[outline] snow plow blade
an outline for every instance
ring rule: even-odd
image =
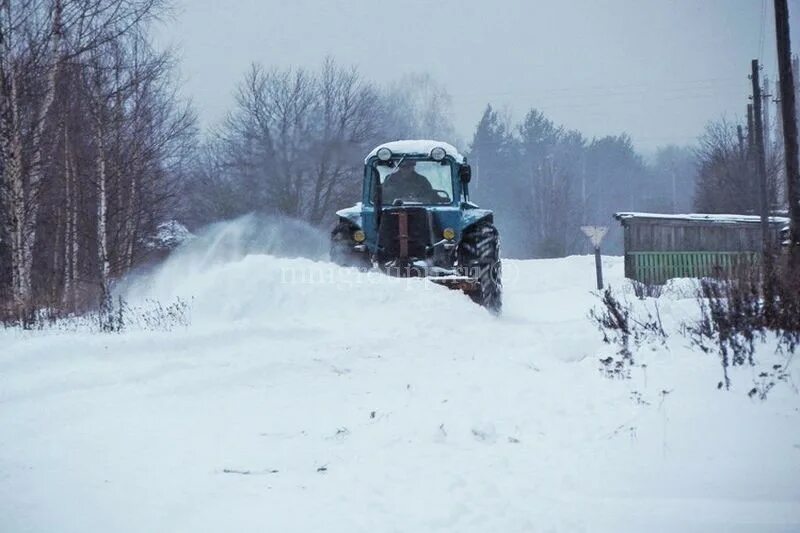
[[[465,276],[436,276],[427,278],[434,283],[446,286],[452,289],[457,289],[467,291],[473,290],[479,287],[479,280]]]

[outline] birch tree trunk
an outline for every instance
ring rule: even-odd
[[[32,304],[32,281],[33,257],[39,209],[39,192],[42,184],[44,151],[43,140],[47,120],[55,98],[55,91],[62,37],[62,0],[55,0],[52,7],[52,31],[50,37],[50,54],[44,90],[35,116],[35,122],[28,144],[31,158],[26,166],[23,162],[24,147],[20,87],[24,70],[13,50],[13,39],[17,37],[12,34],[10,23],[12,12],[10,0],[5,0],[2,12],[9,26],[4,28],[2,36],[2,53],[1,61],[5,120],[1,135],[5,150],[6,163],[3,174],[5,192],[3,196],[5,212],[9,214],[6,230],[11,248],[12,300],[21,317]]]
[[[25,234],[27,210],[25,188],[25,178],[23,174],[23,145],[20,129],[20,104],[18,96],[18,80],[12,71],[9,83],[10,93],[8,99],[9,110],[7,120],[8,124],[5,133],[8,138],[4,172],[5,208],[8,217],[7,224],[11,254],[12,296],[14,307],[21,312],[30,301],[30,270],[24,269],[26,243]]]
[[[77,222],[78,211],[76,197],[77,188],[75,162],[72,154],[68,126],[65,122],[64,133],[64,166],[65,194],[64,209],[65,213],[64,242],[64,274],[62,303],[66,309],[74,311],[76,304],[75,292],[76,288],[78,255]]]
[[[103,102],[99,102],[95,122],[96,159],[97,199],[97,250],[100,269],[100,303],[101,317],[105,317],[111,310],[110,277],[110,266],[108,254],[108,234],[107,230],[108,214],[107,179],[107,165],[105,149],[105,132],[104,115],[102,111]]]
[[[134,250],[136,235],[136,218],[134,210],[136,204],[137,184],[135,169],[131,176],[131,181],[125,217],[125,223],[126,227],[125,236],[125,252],[124,269],[129,270],[133,267]]]

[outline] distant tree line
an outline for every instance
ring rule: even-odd
[[[693,151],[688,148],[669,146],[658,150],[652,162],[648,163],[635,151],[630,137],[625,134],[588,139],[579,132],[557,125],[538,110],[532,108],[519,123],[514,124],[490,105],[486,109],[476,129],[468,156],[474,168],[473,198],[496,211],[496,219],[501,231],[505,254],[514,257],[557,257],[588,252],[587,240],[580,230],[581,225],[610,225],[611,231],[603,246],[608,253],[622,253],[621,234],[611,216],[616,212],[629,210],[663,212],[682,212],[690,209],[695,172]]]
[[[192,227],[253,212],[298,218],[318,227],[330,223],[336,210],[355,202],[360,196],[364,157],[375,145],[390,139],[425,137],[451,139],[453,134],[449,93],[428,75],[408,75],[383,89],[362,77],[356,68],[339,66],[332,58],[327,58],[318,70],[266,68],[255,63],[238,86],[234,108],[221,125],[212,131],[199,156],[199,161],[186,184],[184,217]]]
[[[449,93],[427,74],[407,75],[384,89],[364,79],[355,68],[342,67],[329,57],[318,70],[264,68],[254,64],[238,86],[235,106],[223,123],[212,131],[186,184],[184,219],[191,227],[252,212],[285,215],[325,228],[332,222],[335,210],[355,202],[360,195],[364,155],[375,145],[390,139],[429,138],[459,143],[474,167],[473,198],[496,211],[506,254],[515,257],[555,257],[588,251],[580,226],[586,224],[611,225],[614,230],[608,240],[608,251],[621,253],[621,242],[611,215],[620,210],[688,211],[691,207],[695,173],[693,151],[673,146],[660,149],[648,165],[635,150],[627,134],[588,140],[579,132],[556,125],[537,110],[532,110],[516,125],[489,106],[477,126],[470,146],[455,139]]]

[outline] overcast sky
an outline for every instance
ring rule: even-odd
[[[160,40],[178,46],[185,93],[194,101],[204,126],[218,121],[231,106],[233,89],[253,60],[268,65],[317,67],[329,53],[341,63],[357,65],[365,77],[384,84],[408,72],[428,72],[447,87],[453,98],[454,118],[459,135],[468,141],[487,103],[507,109],[517,118],[533,105],[554,120],[589,136],[628,132],[638,147],[648,153],[661,144],[692,144],[707,121],[725,115],[732,119],[743,116],[747,100],[751,58],[761,58],[765,74],[775,80],[776,66],[772,0],[410,0],[388,2],[374,0],[179,0],[174,18],[160,28]],[[792,13],[793,50],[799,50],[800,8]]]

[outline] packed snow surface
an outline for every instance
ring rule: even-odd
[[[434,140],[399,140],[382,144],[376,147],[369,153],[365,159],[365,163],[372,157],[376,156],[378,151],[382,148],[388,148],[393,154],[414,155],[429,155],[434,147],[440,147],[445,149],[446,154],[451,156],[459,163],[464,163],[464,157],[455,147],[448,143]]]
[[[400,280],[338,268],[326,262],[249,252],[235,241],[248,232],[220,230],[214,238],[196,238],[157,271],[126,288],[130,301],[191,299],[191,325],[168,331],[129,331],[120,335],[82,331],[0,332],[0,532],[363,532],[683,531],[788,532],[800,529],[800,402],[793,384],[779,382],[764,402],[746,395],[762,367],[732,369],[732,390],[716,390],[722,372],[715,356],[690,351],[683,336],[640,353],[630,379],[610,379],[599,373],[599,359],[613,353],[586,315],[599,301],[593,293],[593,257],[505,262],[505,314],[495,319],[461,294],[422,280]],[[690,283],[674,283],[658,303],[666,328],[673,329],[696,312]],[[623,288],[621,258],[603,258],[606,279]],[[771,349],[759,354],[759,364],[769,369],[775,360]]]

